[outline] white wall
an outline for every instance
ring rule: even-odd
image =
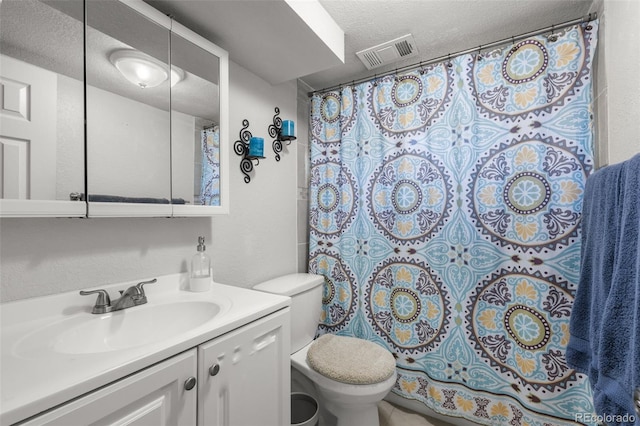
[[[255,166],[249,184],[244,183],[243,176],[239,168],[240,157],[232,153],[231,170],[231,215],[216,217],[213,222],[213,233],[215,241],[213,264],[215,278],[221,282],[248,287],[262,280],[284,274],[296,272],[296,172],[297,146],[294,142],[283,151],[280,162],[275,161],[272,142],[268,134],[268,126],[273,123],[274,108],[279,106],[281,119],[296,119],[296,81],[291,81],[278,86],[271,86],[238,65],[232,64],[230,68],[231,79],[237,82],[231,86],[230,101],[231,106],[230,129],[231,142],[238,140],[243,118],[251,123],[248,129],[254,136],[264,137],[265,159]]]
[[[640,39],[640,0],[595,0],[590,11],[597,11],[600,22],[596,69],[595,100],[595,111],[597,118],[596,150],[599,166],[617,163],[625,160],[640,152],[640,79],[638,75],[640,68],[640,50],[637,45]]]
[[[309,134],[310,107],[311,103],[308,93],[312,89],[299,79],[298,84],[297,111],[297,138],[296,143],[298,151],[297,168],[298,166],[297,179],[298,192],[297,197],[297,212],[298,272],[308,272],[309,236],[309,201],[308,197],[309,189],[310,161]]]
[[[84,113],[83,102],[84,94],[82,85],[80,81],[65,76],[61,74],[57,74],[58,81],[56,155],[56,200],[68,200],[71,192],[84,192]]]
[[[172,173],[171,177],[172,193],[172,198],[181,198],[193,202],[195,193],[194,188],[194,181],[196,178],[200,181],[201,171],[196,169],[195,159],[196,143],[200,143],[200,130],[196,130],[196,117],[173,110],[171,116],[171,151]],[[201,168],[201,162],[197,168]]]
[[[230,166],[231,213],[226,217],[200,218],[29,219],[1,219],[0,224],[0,302],[100,286],[109,283],[138,280],[160,275],[187,271],[187,265],[195,251],[198,235],[204,235],[207,241],[207,250],[212,257],[215,281],[247,287],[265,279],[296,271],[296,146],[292,144],[280,162],[275,161],[266,129],[272,120],[274,106],[280,107],[282,118],[296,117],[296,83],[292,82],[274,87],[236,64],[230,63],[230,143],[236,141],[243,118],[249,119],[253,135],[265,137],[265,150],[267,157],[257,168],[250,184],[245,184],[238,166],[240,158],[231,152]]]
[[[87,86],[87,154],[88,194],[96,194],[135,197],[171,198],[170,148],[170,112],[91,86]]]

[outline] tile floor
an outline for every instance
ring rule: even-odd
[[[380,421],[380,426],[448,426],[449,424],[439,420],[427,417],[401,407],[392,404],[383,400],[378,404],[378,408]]]

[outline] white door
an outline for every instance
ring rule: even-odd
[[[7,199],[56,200],[56,186],[57,74],[4,55],[0,55],[0,93],[2,97],[0,105],[0,198]]]
[[[195,379],[197,366],[196,349],[188,351],[82,397],[23,424],[23,426],[45,425],[52,426],[90,425],[95,426],[183,426],[194,426],[196,421],[197,385],[189,390],[185,389],[185,382],[190,378]]]
[[[290,425],[290,339],[289,308],[283,310],[199,346],[198,353],[198,390],[199,394],[198,417],[198,426],[277,426]]]

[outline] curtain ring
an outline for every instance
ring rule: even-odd
[[[511,50],[510,50],[512,53],[516,51],[517,49],[515,43],[515,36],[511,36],[512,46]]]
[[[481,55],[482,45],[479,45],[478,49],[477,60],[478,61],[482,61],[482,59],[483,59]]]
[[[587,25],[586,24],[585,29],[589,31],[593,29],[593,27],[590,23],[592,19],[591,14],[590,12],[588,16]]]
[[[447,67],[452,68],[451,58],[451,54],[448,54],[447,57]]]
[[[547,38],[549,41],[553,42],[557,41],[558,38],[556,34],[555,33],[555,25],[551,25],[551,33]]]

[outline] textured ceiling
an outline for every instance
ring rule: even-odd
[[[146,0],[164,12],[174,14],[178,21],[229,51],[230,59],[259,75],[266,74],[283,78],[292,68],[292,63],[276,59],[284,51],[286,58],[303,64],[289,78],[299,77],[315,90],[366,77],[383,74],[398,68],[521,34],[584,16],[588,13],[592,0],[318,0],[345,34],[345,62],[321,60],[319,66],[317,59],[329,49],[316,46],[318,42],[309,29],[297,28],[303,24],[287,25],[292,19],[279,13],[286,9],[283,0]],[[3,38],[13,33],[13,40],[30,40],[32,34],[48,32],[42,25],[56,26],[61,30],[58,39],[50,38],[51,44],[33,43],[32,53],[44,61],[56,61],[50,69],[62,68],[73,59],[82,61],[80,56],[68,57],[62,48],[67,46],[69,38],[61,19],[45,22],[31,18],[30,25],[16,25],[15,29],[3,28]],[[419,56],[368,71],[356,56],[355,52],[393,39],[411,32],[416,39]],[[9,46],[5,42],[2,47],[4,53],[21,45]],[[4,1],[9,4],[21,1]],[[119,20],[109,20],[113,25]]]
[[[532,31],[587,15],[593,0],[504,0],[500,1],[490,0],[319,0],[323,6],[345,33],[345,63],[301,78],[315,90],[393,70],[403,66],[424,61]],[[356,52],[401,36],[412,32],[420,55],[369,71],[356,56]]]
[[[331,18],[316,1],[302,0],[144,0],[148,3],[165,14],[173,16],[175,20],[228,51],[231,60],[248,69],[266,81],[274,85],[293,80],[304,75],[341,64],[341,55],[333,50],[329,42],[314,30],[320,27],[324,33],[334,34],[341,31]],[[289,4],[298,2],[299,11]]]

